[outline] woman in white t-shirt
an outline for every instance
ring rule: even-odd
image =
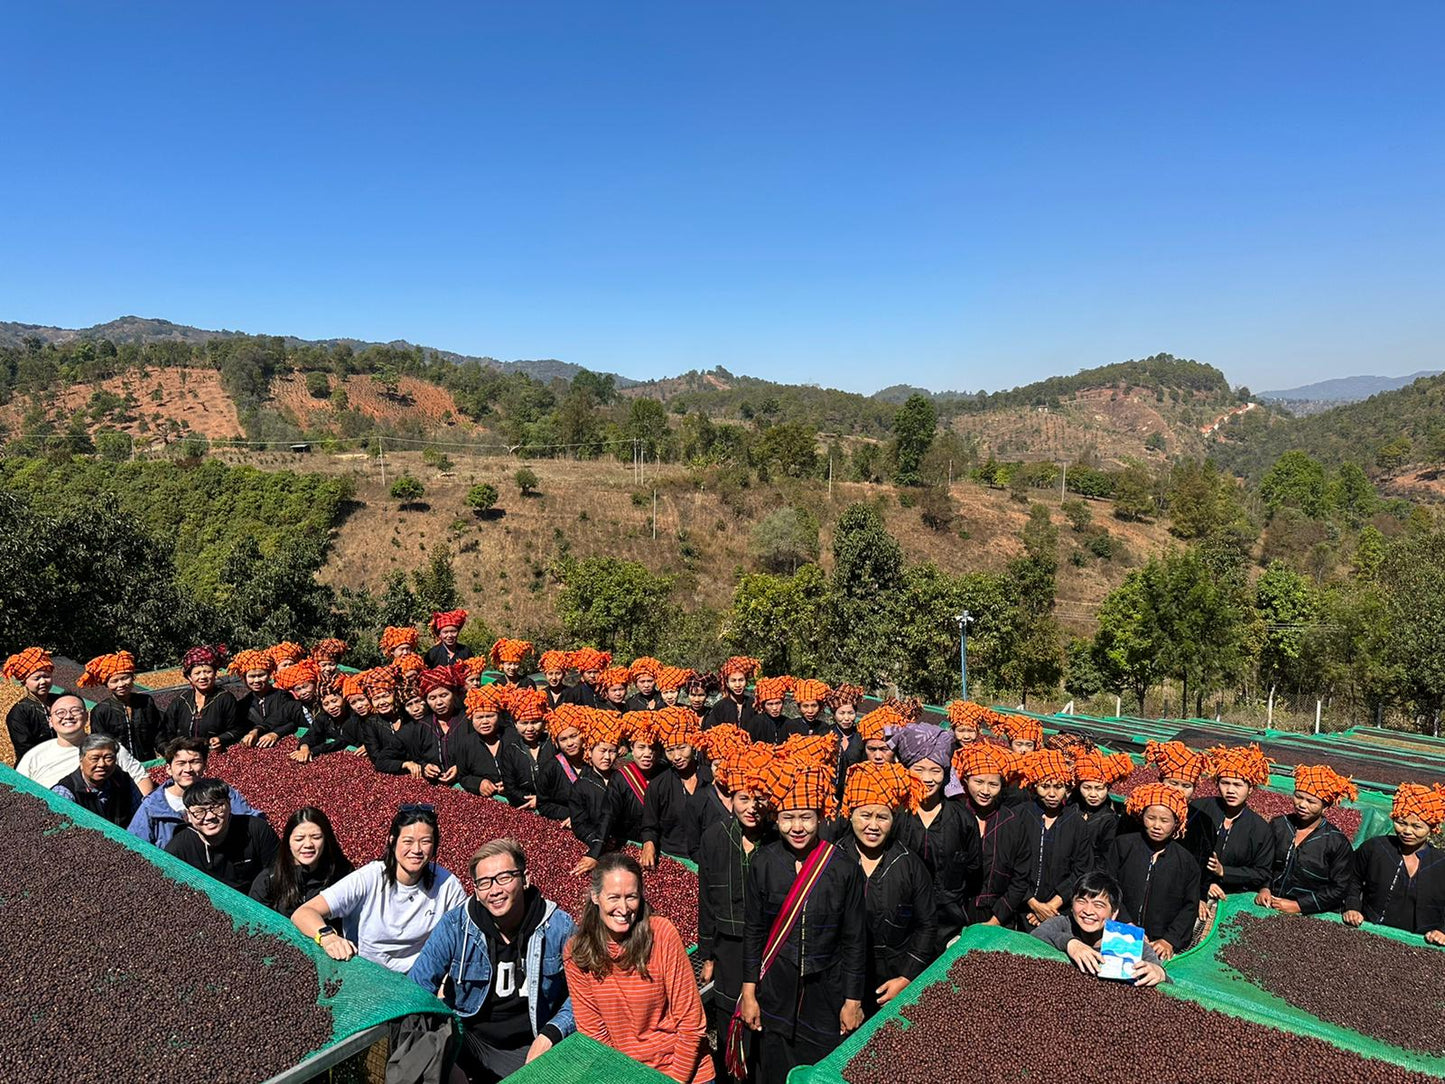
[[[434,863],[439,844],[439,829],[434,808],[429,805],[402,805],[392,822],[383,859],[366,864],[318,894],[291,914],[292,921],[302,933],[314,939],[334,960],[345,961],[356,954],[402,974],[408,972],[443,913],[467,901],[467,894],[455,876]],[[330,923],[340,919],[340,930]]]

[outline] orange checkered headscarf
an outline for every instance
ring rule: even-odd
[[[570,668],[571,660],[569,653],[555,649],[543,652],[539,659],[539,666],[542,672],[557,671],[565,672]]]
[[[395,669],[399,676],[403,678],[413,675],[419,675],[426,667],[424,656],[414,652],[402,657],[391,664]]]
[[[603,669],[596,683],[597,688],[604,691],[615,686],[628,686],[631,681],[631,674],[627,667],[614,666]]]
[[[799,703],[812,702],[824,703],[828,700],[831,690],[824,682],[814,679],[798,679],[795,684],[792,691],[795,702]]]
[[[960,781],[972,776],[997,774],[1006,777],[1012,774],[1017,758],[1008,750],[1001,746],[985,742],[976,742],[962,746],[953,753],[952,766]]]
[[[503,638],[496,641],[488,653],[493,664],[498,667],[504,663],[521,663],[533,651],[533,644],[529,641]]]
[[[563,703],[557,705],[546,717],[549,733],[555,738],[568,729],[574,728],[584,733],[588,724],[590,709],[583,705]],[[544,699],[547,694],[541,693]]]
[[[362,695],[369,697],[369,693],[361,679],[362,673],[346,674],[342,679],[340,687],[341,695],[345,698]]]
[[[288,641],[284,641],[266,649],[267,653],[279,669],[283,662],[292,665],[296,664],[307,657],[307,652],[301,644]]]
[[[1397,789],[1392,804],[1391,818],[1397,820],[1412,816],[1418,817],[1432,829],[1438,829],[1445,820],[1445,787],[1437,784],[1432,787],[1403,782]]]
[[[1120,752],[1106,757],[1097,750],[1090,750],[1077,755],[1074,762],[1075,777],[1078,782],[1091,781],[1100,782],[1111,785],[1128,777],[1134,770],[1135,766],[1128,753]]]
[[[922,701],[916,697],[890,697],[883,702],[883,706],[890,708],[903,718],[906,724],[911,724],[921,719],[924,713],[924,707]]]
[[[916,809],[922,796],[923,784],[898,763],[878,764],[862,762],[852,765],[848,770],[842,802],[841,812],[846,818],[861,806],[882,805],[896,811]]]
[[[136,663],[132,654],[128,651],[123,650],[115,653],[97,656],[88,662],[78,681],[78,685],[82,687],[103,685],[112,677],[118,674],[136,672]]]
[[[378,693],[396,693],[398,688],[398,672],[393,667],[386,666],[369,669],[356,675],[361,691],[366,694],[369,698]]]
[[[1037,749],[1042,748],[1044,740],[1042,726],[1037,720],[1021,715],[997,717],[991,728],[995,733],[1005,737],[1010,741],[1032,741]]]
[[[695,743],[711,760],[716,761],[748,749],[752,744],[751,737],[747,732],[732,724],[719,724],[702,732]],[[772,746],[765,750],[772,756]]]
[[[802,757],[778,756],[766,767],[764,780],[770,804],[777,811],[813,809],[824,816],[832,816],[837,804],[832,773],[813,761]]]
[[[335,637],[323,639],[314,645],[311,652],[312,657],[318,661],[327,661],[336,662],[347,652],[348,646],[345,641]]]
[[[620,745],[624,735],[623,716],[617,713],[596,709],[588,709],[587,727],[583,730],[585,747],[589,749],[601,743]]]
[[[741,748],[729,753],[713,764],[714,775],[724,789],[730,792],[744,790],[765,793],[769,785],[769,773],[775,759],[772,748],[759,747]]]
[[[849,684],[843,684],[833,688],[828,697],[829,706],[835,709],[842,704],[850,704],[856,707],[866,696],[866,690],[861,686]]]
[[[315,661],[306,659],[280,671],[274,678],[274,683],[277,688],[289,691],[308,682],[316,682],[320,676],[320,671]]]
[[[770,700],[780,700],[785,699],[794,687],[795,679],[789,676],[762,677],[757,679],[755,687],[755,704],[760,705]]]
[[[1137,787],[1126,799],[1126,811],[1129,815],[1138,817],[1150,806],[1158,805],[1168,808],[1174,815],[1177,822],[1175,835],[1180,837],[1184,834],[1188,813],[1188,806],[1182,793],[1166,784],[1160,783],[1150,783]]]
[[[789,736],[777,749],[779,756],[795,759],[809,760],[825,767],[830,767],[836,762],[838,738],[832,734],[806,735],[795,734]]]
[[[48,670],[53,672],[54,666],[52,657],[45,649],[38,647],[28,647],[20,652],[9,656],[0,671],[0,676],[22,682],[37,671]]]
[[[1017,773],[1020,784],[1025,787],[1031,787],[1046,782],[1070,785],[1074,784],[1074,771],[1060,751],[1049,749],[1043,749],[1021,756],[1017,769]]]
[[[269,674],[274,673],[276,663],[267,651],[247,649],[239,652],[234,656],[228,668],[228,672],[234,675],[243,676],[250,670],[262,670]]]
[[[684,668],[669,666],[664,666],[656,676],[657,689],[661,692],[679,690],[683,689],[694,675],[694,671]]]
[[[436,688],[443,687],[455,690],[464,686],[466,674],[464,668],[455,665],[422,669],[418,674],[420,692],[424,695]]]
[[[656,658],[644,656],[636,659],[630,664],[629,669],[634,677],[640,674],[649,674],[656,680],[663,668],[663,664]]]
[[[429,624],[434,634],[439,636],[441,629],[447,627],[455,627],[459,630],[465,626],[469,613],[464,609],[454,609],[456,610],[433,612]]]
[[[883,740],[908,724],[907,720],[893,708],[885,704],[867,713],[858,719],[856,726],[857,733],[866,741],[875,740]]]
[[[397,627],[387,626],[380,639],[379,646],[384,655],[390,657],[395,648],[402,645],[409,645],[415,650],[418,645],[419,639],[417,630],[413,627]]]
[[[658,709],[654,714],[659,742],[665,746],[692,745],[696,747],[699,735],[697,714],[691,708],[674,706]]]
[[[465,708],[468,715],[483,713],[500,713],[507,708],[507,698],[505,688],[494,684],[490,684],[466,691]]]
[[[1358,799],[1358,791],[1354,784],[1327,765],[1300,765],[1295,768],[1295,790],[1318,798],[1327,805],[1332,805],[1342,798]]]
[[[980,729],[992,723],[995,713],[983,706],[972,701],[952,700],[945,709],[951,726],[970,725]]]
[[[508,711],[515,722],[527,722],[544,719],[547,713],[547,694],[542,690],[524,684],[508,688],[506,695]]]
[[[659,737],[657,723],[653,711],[644,710],[626,712],[621,715],[623,732],[633,744],[656,745]]]
[[[1191,783],[1197,783],[1208,765],[1208,759],[1205,755],[1191,751],[1181,741],[1166,742],[1148,741],[1144,755],[1144,763],[1153,765],[1157,768],[1161,780],[1171,778],[1178,779]]]
[[[573,666],[581,673],[594,670],[602,671],[612,663],[612,656],[610,652],[606,652],[590,647],[583,647],[570,653],[570,660]]]
[[[1257,744],[1245,746],[1228,747],[1222,746],[1211,748],[1207,753],[1207,773],[1216,780],[1222,777],[1237,778],[1255,786],[1267,783],[1269,778],[1269,766],[1272,761],[1264,755]]]
[[[735,656],[726,660],[719,669],[719,677],[725,682],[729,675],[733,673],[740,673],[750,678],[759,670],[761,664],[759,659],[742,656]]]
[[[479,677],[487,671],[490,660],[484,656],[473,656],[456,664],[461,666],[465,676],[475,676]]]

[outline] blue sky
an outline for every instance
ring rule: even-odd
[[[737,372],[870,391],[899,381],[941,388],[995,388],[1162,350],[1210,362],[1257,390],[1353,373],[1445,368],[1445,200],[1444,6],[1437,3],[693,3],[29,4],[9,11],[0,92],[6,132],[0,175],[0,319],[79,327],[129,313],[247,331],[411,341],[500,358],[554,357],[641,378],[722,364]]]

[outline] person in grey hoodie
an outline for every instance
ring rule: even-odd
[[[503,837],[483,845],[469,863],[475,896],[443,915],[408,974],[418,985],[439,995],[463,1019],[464,1035],[456,1063],[471,1084],[495,1084],[576,1030],[564,972],[563,949],[574,930],[573,919],[528,882],[525,853],[517,841]]]

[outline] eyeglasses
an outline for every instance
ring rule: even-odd
[[[52,710],[52,717],[56,719],[84,719],[86,716],[84,709],[71,709],[69,710]]]
[[[399,806],[398,812],[403,813],[435,813],[435,807],[433,804],[420,803],[407,803]]]
[[[474,878],[475,887],[480,891],[484,891],[495,885],[499,887],[506,887],[513,883],[517,878],[521,876],[523,871],[515,869],[500,872],[494,876],[488,877]]]
[[[207,820],[221,820],[228,808],[224,805],[217,804],[204,806],[199,805],[186,808],[187,815],[192,821],[203,822]]]

